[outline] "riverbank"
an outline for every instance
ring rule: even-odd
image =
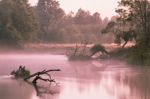
[[[32,44],[24,44],[21,48],[17,48],[9,46],[5,45],[7,46],[0,46],[0,54],[7,53],[28,53],[26,54],[30,53],[28,54],[33,53],[46,53],[61,54],[66,54],[68,51],[73,50],[77,47],[76,46],[80,47],[85,46],[84,44],[79,44],[73,43],[67,44],[51,43],[46,43],[48,44],[42,43],[36,43]],[[116,46],[118,45],[111,43],[113,44],[101,44],[109,51],[110,51],[119,47],[120,46]],[[92,46],[94,45],[92,44],[86,44],[86,47],[88,49]]]
[[[7,46],[1,46],[0,49],[0,54],[52,54],[57,55],[55,54],[60,55],[67,55],[74,51],[77,45],[78,46],[80,50],[80,47],[85,46],[82,44],[56,44],[58,43],[52,44],[45,44],[41,43],[37,44],[37,43],[35,44],[26,44],[21,48],[14,48]],[[144,59],[141,59],[141,52],[137,51],[134,47],[131,47],[134,45],[130,44],[129,44],[125,47],[127,48],[122,48],[119,46],[115,44],[102,44],[110,54],[110,56],[109,58],[105,58],[107,59],[111,58],[114,59],[126,61],[130,64],[135,65],[133,64],[138,65],[143,65],[141,64],[148,65],[149,67],[150,63],[150,57],[149,53],[147,56],[147,54],[142,57]],[[86,44],[86,49],[88,49],[94,44],[88,44],[87,46]],[[144,60],[145,59],[147,60]]]
[[[135,65],[138,66],[136,65],[141,66],[150,66],[150,51],[142,51],[142,50],[137,48],[133,46],[134,47],[124,48],[119,48],[115,50],[110,52],[110,54],[111,58],[112,58],[120,60],[124,60],[125,61],[129,64]]]

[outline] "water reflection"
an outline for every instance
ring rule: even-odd
[[[140,68],[138,67],[134,68],[129,67],[124,63],[119,61],[113,60],[106,61],[102,60],[94,61],[68,61],[66,57],[62,56],[57,56],[55,57],[47,55],[48,56],[33,55],[31,58],[31,55],[26,55],[21,58],[18,58],[22,56],[5,57],[1,57],[0,60],[0,71],[1,75],[4,74],[8,74],[12,69],[17,68],[18,64],[22,63],[27,66],[30,70],[35,71],[40,70],[44,68],[58,68],[62,70],[60,73],[52,73],[52,75],[56,81],[60,83],[61,88],[59,94],[45,94],[40,97],[36,96],[36,93],[34,87],[26,83],[16,80],[9,79],[9,77],[7,76],[1,76],[0,79],[0,99],[150,99],[150,68],[148,67],[144,67]],[[11,65],[13,64],[11,63],[15,63],[16,67]],[[45,65],[40,65],[43,63]],[[1,73],[4,71],[6,73]]]
[[[16,80],[6,77],[8,78],[4,78],[4,77],[0,79],[0,99],[32,99],[32,95],[35,94],[36,94],[32,87],[33,86],[28,85],[28,84],[21,80]]]
[[[63,81],[62,83],[64,83],[64,87],[63,87],[62,91],[59,96],[59,99],[102,99],[100,98],[105,99],[150,99],[150,94],[149,96],[150,89],[150,85],[148,85],[150,82],[150,80],[146,77],[147,76],[142,74],[145,77],[140,77],[141,74],[138,75],[127,73],[123,72],[125,73],[119,72],[121,73],[115,73],[107,72],[105,75],[105,73],[98,79],[88,80],[90,79],[76,79],[72,80],[68,79]]]
[[[127,97],[123,99],[127,99],[130,95],[130,90],[129,86],[124,83],[121,83],[117,82],[111,74],[111,73],[107,75],[107,78],[106,75],[101,77],[100,80],[93,79],[93,80],[84,79],[72,80],[67,80],[64,82],[62,83],[64,83],[64,87],[61,93],[60,94],[59,99],[90,99],[120,99],[120,95],[121,96]]]
[[[31,97],[31,99],[40,99],[40,97],[39,97],[35,94],[34,93]]]

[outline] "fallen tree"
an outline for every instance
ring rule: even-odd
[[[50,80],[51,78],[50,74],[47,73],[49,72],[56,71],[60,71],[60,69],[50,69],[48,70],[44,70],[40,72],[37,72],[33,74],[28,76],[29,77],[24,78],[24,80],[27,80],[38,75],[43,75],[44,74],[48,76],[49,76]]]
[[[44,93],[39,91],[41,90],[38,89],[42,88],[46,90],[47,90],[47,88],[40,86],[38,86],[37,82],[40,80],[51,83],[51,82],[55,82],[54,78],[53,80],[50,74],[49,73],[49,72],[56,71],[60,71],[60,69],[54,69],[44,70],[37,72],[33,74],[30,74],[30,71],[25,68],[25,66],[18,66],[20,67],[16,70],[13,70],[11,73],[12,76],[13,74],[15,78],[20,78],[25,79],[23,80],[27,82],[32,85],[33,85],[37,93],[38,96],[40,93]],[[47,78],[44,78],[40,75],[47,75],[48,76],[48,80]],[[33,78],[32,81],[29,81],[30,78]],[[47,93],[47,91],[43,92],[46,93]]]

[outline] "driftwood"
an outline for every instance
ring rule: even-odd
[[[47,75],[51,78],[50,74],[47,73],[49,72],[56,71],[60,71],[60,69],[52,69],[48,70],[44,70],[40,72],[37,72],[23,79],[26,80],[27,80],[35,76],[40,75],[46,74]]]
[[[40,72],[35,73],[23,79],[26,81],[31,78],[34,77],[33,81],[32,79],[32,84],[34,87],[36,91],[38,97],[41,93],[48,93],[46,92],[50,93],[52,93],[44,88],[45,90],[45,92],[41,92],[40,89],[40,88],[37,83],[38,80],[41,80],[47,82],[47,81],[51,83],[51,82],[55,82],[55,80],[51,78],[51,75],[47,73],[49,72],[56,71],[60,71],[60,69],[52,69],[48,70],[44,70]],[[39,75],[44,75],[44,74],[48,76],[50,78],[48,79],[43,78]]]
[[[55,80],[51,78],[51,74],[50,76],[49,72],[56,71],[60,71],[60,69],[54,69],[44,70],[39,72],[33,73],[35,74],[30,75],[30,71],[26,69],[25,70],[25,66],[22,67],[21,65],[18,69],[18,70],[15,71],[15,70],[10,73],[16,77],[14,78],[22,78],[27,82],[32,85],[33,85],[37,93],[38,96],[40,93],[41,93],[39,89],[42,88],[41,86],[39,87],[37,83],[39,79],[40,80],[47,82],[47,81],[51,83],[51,82],[55,82]],[[41,75],[46,75],[50,78],[46,79],[41,77]],[[31,81],[28,81],[28,79],[33,78],[34,76],[34,78],[31,83]],[[43,93],[48,92],[46,90],[43,86],[43,89],[45,89],[45,92]]]

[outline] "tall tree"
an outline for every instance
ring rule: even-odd
[[[7,43],[17,45],[21,44],[20,43],[29,41],[36,37],[36,36],[35,32],[37,28],[37,24],[33,13],[31,7],[28,5],[27,0],[1,0],[0,3],[0,35],[0,41],[3,43]]]
[[[51,32],[54,32],[54,28],[56,27],[58,21],[62,19],[65,15],[65,13],[59,6],[59,2],[55,0],[39,0],[38,4],[36,8],[36,14],[38,18],[40,25],[40,37],[41,35],[43,39],[52,39],[53,37],[52,38],[53,33]],[[51,33],[52,35],[49,34]],[[49,38],[46,38],[47,37]]]
[[[93,21],[92,19],[93,22],[91,23],[97,24],[101,24],[102,22],[102,20],[100,14],[97,12],[95,12],[92,16]]]
[[[145,65],[150,64],[150,49],[149,51],[150,45],[150,28],[148,28],[150,25],[150,2],[147,0],[122,0],[119,2],[118,9],[117,7],[116,11],[119,15],[117,22],[120,26],[121,28],[127,30],[125,29],[133,30],[135,31],[137,35],[136,40],[137,41],[136,45],[132,50],[130,53],[129,58],[130,58],[132,62],[142,64],[142,65],[145,64]],[[128,36],[129,35],[125,36],[128,37]],[[127,27],[129,28],[126,28]]]
[[[133,29],[135,29],[138,35],[138,46],[150,46],[150,41],[149,28],[148,28],[150,21],[149,17],[150,13],[149,7],[150,9],[150,5],[149,1],[145,0],[121,0],[119,3],[118,7],[116,11],[119,15],[118,22],[120,22],[120,25],[123,26],[127,26]]]
[[[80,8],[79,10],[78,8],[78,11],[75,16],[74,19],[76,23],[77,24],[82,25],[86,25],[91,23],[91,19],[92,17],[89,11],[86,11]]]
[[[127,38],[125,37],[129,37],[128,39],[133,37],[133,30],[136,33],[137,37],[136,36],[137,46],[144,48],[143,45],[146,46],[150,46],[150,41],[149,28],[148,28],[150,21],[149,17],[150,13],[149,7],[150,9],[150,3],[146,0],[121,0],[118,4],[116,11],[118,13],[118,17],[116,21],[115,19],[114,22],[110,22],[107,26],[102,32],[110,31],[110,30],[114,32],[116,36],[116,41],[119,41],[120,43],[120,37]],[[128,36],[125,34],[128,34],[129,32],[129,35]],[[129,36],[130,35],[132,36]]]

